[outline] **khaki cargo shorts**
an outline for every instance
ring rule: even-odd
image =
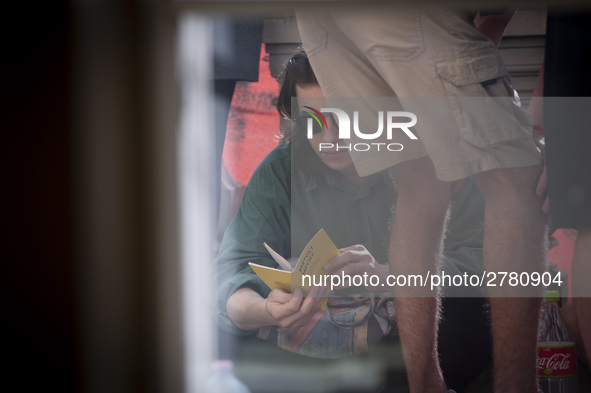
[[[345,111],[360,110],[359,118],[368,118],[363,112],[373,112],[376,118],[378,110],[367,97],[385,97],[398,101],[399,108],[391,109],[412,112],[418,120],[412,130],[419,140],[412,140],[402,133],[389,141],[385,132],[370,142],[387,144],[397,137],[404,148],[398,151],[367,149],[355,144],[369,142],[352,132],[350,141],[344,141],[362,147],[358,150],[351,148],[351,154],[359,175],[366,176],[402,162],[428,156],[433,161],[439,180],[454,181],[486,170],[536,165],[541,163],[541,156],[531,137],[531,118],[521,106],[518,96],[510,84],[509,74],[493,43],[475,29],[468,14],[444,8],[341,8],[335,9],[297,11],[298,25],[303,45],[329,106],[351,101],[338,101],[344,97],[358,100]],[[376,130],[374,121],[368,126]]]

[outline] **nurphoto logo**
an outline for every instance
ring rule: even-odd
[[[365,133],[360,130],[359,125],[359,111],[353,111],[353,130],[355,134],[359,139],[368,140],[373,140],[379,138],[386,128],[386,136],[387,140],[393,140],[393,129],[400,129],[412,140],[417,140],[417,137],[409,128],[417,124],[417,116],[411,112],[401,111],[387,111],[384,117],[384,111],[378,111],[378,126],[377,131],[370,133]],[[343,110],[335,108],[321,108],[320,111],[306,106],[305,108],[313,112],[305,112],[310,116],[307,120],[307,138],[312,140],[314,132],[313,131],[314,121],[316,121],[321,129],[328,126],[325,118],[321,113],[330,113],[335,114],[338,120],[339,138],[345,140],[351,138],[351,123],[349,115]],[[335,149],[342,150],[369,151],[374,145],[378,152],[381,146],[385,146],[388,151],[402,151],[404,146],[400,143],[373,143],[360,143],[350,144],[342,146],[337,144]],[[319,151],[335,148],[334,143],[319,143]],[[407,118],[408,121],[400,122],[400,118]]]

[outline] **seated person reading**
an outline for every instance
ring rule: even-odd
[[[384,284],[388,275],[388,249],[392,217],[383,213],[390,210],[395,215],[396,187],[387,171],[362,178],[358,176],[348,151],[332,149],[319,151],[319,143],[339,144],[338,128],[334,118],[326,113],[327,127],[316,130],[311,140],[306,137],[306,130],[296,126],[281,132],[281,143],[260,164],[246,187],[240,207],[225,233],[218,257],[213,266],[215,291],[215,317],[221,329],[239,336],[253,335],[269,326],[296,329],[306,326],[313,319],[326,297],[334,295],[325,287],[314,287],[305,298],[297,288],[291,294],[278,289],[272,291],[249,266],[249,262],[272,267],[278,266],[262,243],[267,244],[285,258],[298,257],[310,239],[323,228],[342,253],[325,264],[327,274],[377,275]],[[442,367],[448,387],[460,391],[486,367],[490,360],[490,333],[484,308],[485,302],[479,289],[448,286],[443,289],[443,308],[438,341]],[[482,274],[482,245],[484,209],[484,196],[471,177],[456,184],[444,246],[443,272],[450,275]],[[300,103],[300,113],[292,113],[291,97],[311,97],[322,101],[323,96],[305,53],[300,50],[290,58],[281,77],[278,109],[281,115],[305,126],[307,116]],[[379,296],[389,287],[364,288]],[[301,354],[315,357],[314,353],[295,350]]]

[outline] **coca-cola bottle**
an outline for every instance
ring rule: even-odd
[[[538,356],[537,360],[538,376],[541,391],[545,393],[564,393],[577,392],[577,369],[574,336],[559,311],[558,305],[559,291],[547,291],[543,308],[543,314],[539,329],[538,340]]]

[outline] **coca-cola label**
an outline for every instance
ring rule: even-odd
[[[538,346],[538,356],[537,360],[538,376],[547,377],[554,377],[571,376],[577,374],[576,358],[575,345],[569,345],[567,346]]]

